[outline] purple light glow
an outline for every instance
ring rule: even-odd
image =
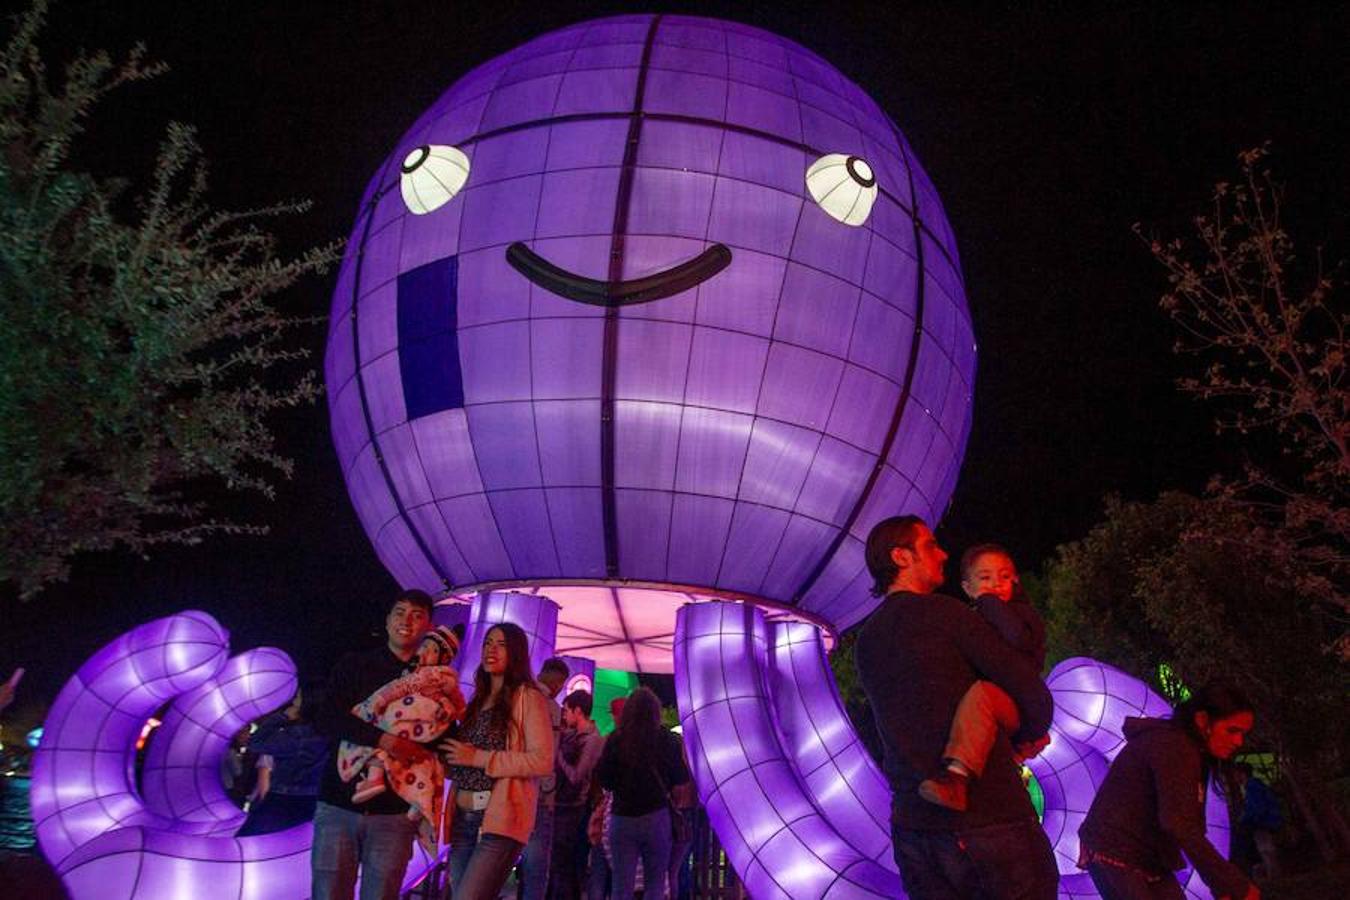
[[[541,590],[562,605],[557,652],[588,656],[604,667],[669,672],[673,611],[691,597],[737,600],[799,610],[808,621],[842,629],[871,611],[860,545],[870,526],[885,515],[911,511],[935,522],[950,497],[969,427],[975,351],[955,246],[936,193],[898,130],[870,98],[820,58],[792,42],[744,25],[685,17],[630,16],[585,23],[547,34],[477,68],[450,87],[396,144],[368,187],[335,289],[326,361],[332,433],[354,506],[380,558],[401,584],[463,595],[478,590]],[[598,280],[657,279],[651,293],[608,308]],[[661,282],[711,254],[722,261],[667,290]],[[829,154],[845,154],[845,163],[817,169],[833,181],[808,184],[808,169]],[[873,188],[847,181],[875,177]]]

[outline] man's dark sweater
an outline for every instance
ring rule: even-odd
[[[953,831],[992,823],[1032,819],[1036,815],[1012,758],[1012,742],[1000,732],[989,756],[984,775],[970,782],[967,812],[959,813],[923,800],[917,793],[918,783],[938,770],[955,712],[964,693],[978,680],[990,680],[1005,690],[1019,707],[1022,725],[1013,742],[1035,740],[1046,734],[1053,712],[1052,696],[1028,661],[1008,645],[981,617],[959,601],[943,595],[899,592],[887,596],[864,626],[855,647],[855,665],[874,714],[885,752],[884,768],[894,794],[893,813],[895,825],[903,829]]]
[[[1113,762],[1078,833],[1083,847],[1156,875],[1165,876],[1182,867],[1182,850],[1202,879],[1216,896],[1244,897],[1250,884],[1240,870],[1220,855],[1205,834],[1203,752],[1199,744],[1184,728],[1170,720],[1130,717],[1124,721],[1126,745]]]
[[[375,725],[365,722],[351,713],[351,709],[385,684],[413,671],[415,659],[406,663],[393,654],[386,645],[370,650],[350,653],[341,658],[331,673],[324,700],[316,714],[314,722],[316,730],[330,740],[330,760],[325,768],[319,798],[322,802],[342,808],[370,814],[406,813],[409,807],[394,791],[388,790],[362,804],[352,804],[351,797],[358,778],[346,783],[342,781],[337,769],[336,754],[337,745],[342,740],[365,746],[376,746],[384,732]]]

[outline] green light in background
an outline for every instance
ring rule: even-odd
[[[594,705],[592,717],[601,735],[607,735],[613,731],[615,726],[609,707],[612,700],[618,697],[625,697],[638,687],[638,679],[636,674],[623,671],[597,668],[594,677]]]

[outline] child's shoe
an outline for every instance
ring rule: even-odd
[[[963,812],[967,809],[968,803],[967,795],[968,777],[945,767],[939,774],[920,783],[918,793],[925,801],[953,810]]]

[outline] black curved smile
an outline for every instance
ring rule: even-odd
[[[642,278],[618,281],[604,281],[577,275],[552,264],[521,242],[516,242],[507,247],[506,256],[508,263],[535,284],[560,296],[580,302],[605,307],[617,307],[654,301],[691,289],[726,268],[732,260],[731,249],[720,243],[714,244],[694,258],[657,274]]]

